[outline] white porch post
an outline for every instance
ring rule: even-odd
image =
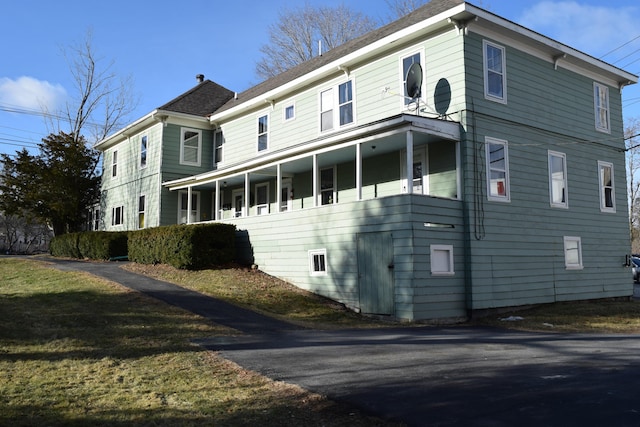
[[[313,177],[312,181],[313,185],[313,206],[316,207],[318,206],[318,192],[319,188],[318,181],[318,165],[317,154],[313,154],[313,162],[312,173]]]
[[[244,208],[243,206],[244,212],[244,216],[249,216],[250,202],[250,188],[249,173],[245,173],[245,178],[244,176],[245,183],[245,187]]]
[[[220,181],[216,179],[215,184],[215,193],[214,210],[213,219],[215,220],[219,220],[220,204]]]
[[[277,175],[276,180],[276,212],[280,212],[281,211],[282,201],[282,174],[281,165],[279,162],[276,166]]]
[[[187,222],[185,223],[190,224],[191,222],[191,216],[192,196],[192,188],[190,185],[188,188],[187,207]]]
[[[406,159],[407,183],[407,194],[413,194],[413,131],[409,130],[406,137],[406,150],[407,154]]]
[[[362,154],[361,150],[362,144],[358,143],[356,146],[356,191],[357,189],[356,196],[356,200],[358,201],[362,200]]]

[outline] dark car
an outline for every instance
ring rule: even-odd
[[[631,264],[634,283],[639,283],[640,281],[640,258],[636,257],[632,257],[631,259],[632,263]]]

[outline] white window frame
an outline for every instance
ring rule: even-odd
[[[594,90],[594,103],[595,125],[596,130],[605,133],[611,133],[609,99],[609,87],[603,84],[596,82],[593,83]]]
[[[419,54],[419,62],[422,68],[423,72],[422,90],[419,98],[420,102],[426,102],[425,91],[426,74],[425,69],[425,58],[424,49],[416,49],[418,50],[413,50],[401,56],[399,63],[399,68],[401,91],[403,95],[402,100],[402,110],[410,110],[415,108],[415,104],[408,97],[406,90],[406,75],[408,71],[404,69],[404,60]]]
[[[244,189],[233,189],[232,192],[232,200],[231,200],[233,216],[237,218],[246,216],[245,212],[247,207],[245,201],[245,193]],[[237,196],[241,196],[241,202],[242,206],[239,211],[236,208],[236,200]]]
[[[202,144],[202,130],[190,128],[182,127],[180,130],[180,164],[184,165],[195,166],[201,166]],[[196,155],[197,159],[195,162],[185,160],[184,156],[185,150],[185,134],[188,132],[192,132],[197,134],[197,151]],[[192,149],[194,147],[188,147]]]
[[[430,245],[430,254],[431,274],[435,276],[450,276],[455,274],[454,265],[453,245]]]
[[[485,136],[486,178],[488,200],[493,201],[506,202],[510,202],[510,184],[509,169],[508,146],[508,141]],[[492,165],[491,150],[491,146],[501,146],[504,153],[504,166],[503,168]],[[498,191],[494,191],[492,172],[496,172],[504,175],[504,195],[501,195]],[[496,190],[497,190],[498,182],[496,182]]]
[[[484,80],[484,89],[485,99],[506,104],[507,102],[507,90],[506,59],[506,50],[504,47],[486,40],[483,40],[483,66],[484,72],[483,76]],[[489,47],[499,50],[501,53],[501,70],[496,70],[489,67],[489,64],[487,52]],[[490,93],[489,74],[490,72],[499,74],[501,78],[502,97],[496,94]]]
[[[268,215],[270,212],[270,186],[268,182],[264,183],[255,184],[254,188],[255,196],[255,211],[256,215]],[[260,204],[259,202],[258,193],[260,188],[266,188],[266,203]]]
[[[408,187],[410,184],[413,186],[412,191],[413,194],[418,194],[429,195],[429,180],[428,157],[428,151],[426,146],[421,147],[414,147],[413,156],[413,164],[420,162],[422,167],[421,191],[414,186],[415,178],[413,175],[414,170],[409,171],[411,178],[408,178],[407,173],[407,163],[406,161],[407,153],[406,149],[402,151],[400,168],[402,177],[401,184],[402,188],[401,189],[402,193],[408,193]]]
[[[564,248],[565,266],[567,270],[579,270],[584,268],[583,266],[582,255],[581,238],[573,236],[564,236]],[[577,251],[577,256],[571,255],[572,251]]]
[[[320,168],[317,173],[318,173],[318,206],[324,206],[338,203],[337,202],[337,166],[333,165],[328,167]],[[323,190],[322,185],[322,172],[330,169],[333,171],[333,184],[332,188],[328,188]],[[331,203],[323,203],[323,191],[327,191],[332,190]]]
[[[111,225],[114,226],[123,226],[124,224],[124,205],[120,205],[112,208],[112,214]],[[118,216],[117,214],[119,210],[120,214]],[[117,221],[118,219],[119,217],[119,222]]]
[[[616,213],[615,187],[614,172],[614,167],[612,163],[603,161],[598,161],[598,174],[599,186],[600,208],[601,212]],[[605,180],[604,172],[606,168],[610,168],[610,183],[606,183]],[[611,206],[607,206],[607,201],[608,197],[611,201]]]
[[[279,208],[279,212],[285,212],[293,210],[292,190],[293,192],[292,181],[290,178],[282,180],[281,189],[282,192],[281,197],[281,204]]]
[[[138,198],[137,226],[139,230],[140,229],[147,227],[146,220],[146,209],[147,203],[146,194],[140,194]],[[142,210],[140,209],[141,207],[141,201],[142,203]],[[141,217],[142,215],[142,221],[140,221]]]
[[[224,161],[224,142],[225,142],[223,133],[221,129],[217,129],[214,133],[213,152],[213,164],[219,167]]]
[[[308,251],[309,266],[309,270],[310,276],[327,276],[328,272],[327,253],[326,248],[321,249],[314,249]],[[324,261],[321,263],[315,263],[316,259]]]
[[[270,117],[269,113],[265,113],[258,115],[256,123],[256,134],[257,132],[256,141],[257,143],[256,148],[256,152],[260,153],[269,151],[270,143],[269,144],[270,134],[269,130],[270,126]],[[265,144],[264,148],[261,148],[261,138],[264,137]],[[262,123],[263,118],[265,123],[265,129],[262,129],[261,123]]]
[[[351,126],[355,125],[356,121],[355,92],[355,82],[353,78],[339,83],[320,91],[318,97],[319,113],[319,127],[320,133],[327,133],[332,132]],[[344,124],[340,124],[340,113],[341,107],[348,104],[351,104],[351,121]],[[346,84],[351,84],[351,99],[348,101],[341,104],[340,101],[340,87]],[[331,126],[323,130],[323,123],[322,118],[324,113],[331,113]],[[330,94],[330,99],[326,99],[328,106],[323,103],[325,99],[324,94]]]
[[[285,105],[283,109],[283,122],[287,122],[295,120],[296,116],[296,108],[295,103],[291,102],[286,104]],[[287,112],[290,108],[293,114],[289,117],[287,117]]]
[[[182,209],[182,198],[184,195],[187,199],[187,205],[188,203],[188,190],[179,190],[178,193],[177,220],[177,224],[181,224],[194,223],[199,222],[200,218],[200,212],[201,200],[199,191],[192,191],[192,205],[193,205],[195,196],[195,199],[196,206],[195,213],[192,207],[187,206],[187,215],[191,215],[191,220],[188,220],[189,216],[184,216],[184,223],[183,220],[183,215],[184,209]]]
[[[111,172],[112,172],[111,176],[113,177],[117,177],[117,172],[118,154],[118,150],[114,150],[112,153],[112,159]]]
[[[140,139],[140,149],[139,168],[142,169],[146,168],[148,163],[148,136],[146,135],[142,135]]]
[[[550,150],[548,152],[548,170],[549,186],[549,190],[550,206],[558,208],[568,208],[568,171],[566,155],[565,153],[558,152]],[[561,202],[554,201],[554,193],[555,183],[560,182],[557,178],[553,176],[552,163],[552,157],[558,157],[562,158],[563,162],[563,178],[562,183],[564,191],[564,201],[559,201]]]

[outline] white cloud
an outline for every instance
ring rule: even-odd
[[[59,84],[52,84],[46,81],[36,79],[32,77],[22,76],[15,80],[8,78],[0,78],[0,104],[31,110],[43,111],[55,111],[67,96],[66,90]]]
[[[638,35],[637,16],[640,11],[638,7],[615,7],[588,5],[574,1],[542,1],[525,10],[519,20],[520,24],[544,35],[594,56],[598,57],[605,54],[632,39]]]

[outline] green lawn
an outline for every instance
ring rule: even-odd
[[[293,386],[272,381],[191,344],[191,339],[228,334],[232,331],[211,323],[205,319],[84,273],[61,272],[36,261],[0,258],[0,425],[25,426],[93,426],[100,425],[191,426],[213,425],[220,426],[261,425],[288,426],[365,426],[386,424]]]

